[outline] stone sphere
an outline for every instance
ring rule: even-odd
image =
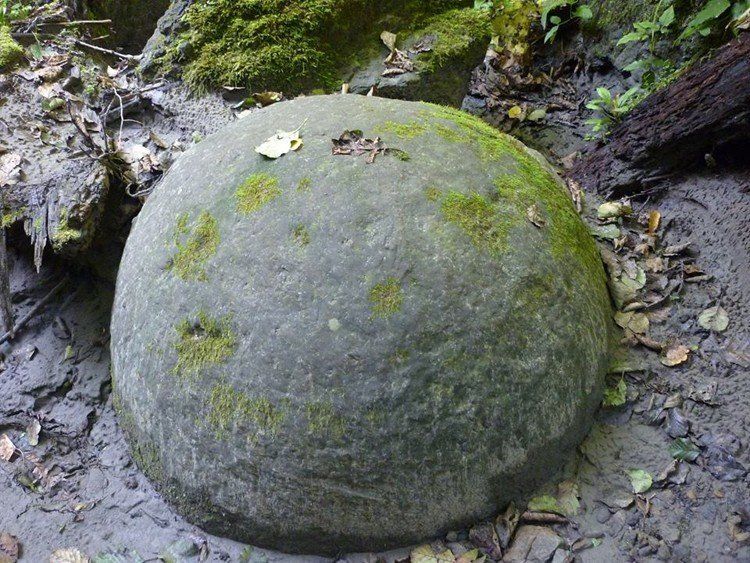
[[[208,531],[265,547],[316,554],[383,549],[406,545],[487,517],[552,475],[587,432],[600,399],[607,365],[611,314],[603,269],[594,243],[559,180],[538,154],[466,113],[434,105],[349,95],[305,97],[259,110],[200,142],[181,156],[146,203],[129,236],[118,278],[111,330],[115,403],[135,460],[181,513]],[[274,160],[253,150],[278,131],[298,130],[304,145]],[[335,152],[331,141],[351,132]]]

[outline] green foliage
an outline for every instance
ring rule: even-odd
[[[25,19],[30,14],[32,7],[29,2],[12,2],[9,0],[0,0],[0,27],[5,26],[16,20]]]
[[[537,0],[509,0],[479,1],[475,0],[475,9],[489,10],[493,32],[496,37],[497,49],[507,50],[516,55],[523,56],[530,50],[530,42],[532,30],[532,25],[539,19],[539,5]]]
[[[544,39],[545,43],[554,41],[560,29],[564,26],[574,21],[584,22],[593,19],[593,13],[590,7],[585,4],[579,4],[578,0],[541,0],[541,18],[542,26],[547,32]],[[565,12],[569,14],[567,18],[563,19],[559,14]],[[550,15],[554,12],[558,12],[552,15]]]
[[[613,95],[606,87],[599,87],[596,89],[598,97],[591,100],[585,106],[595,113],[595,117],[588,119],[585,124],[590,125],[595,133],[599,133],[606,135],[613,127],[621,122],[623,118],[640,100],[642,95],[642,91],[640,87],[634,87],[621,94]]]
[[[688,23],[678,38],[678,41],[682,41],[697,33],[702,36],[706,36],[710,34],[713,27],[722,16],[727,13],[731,5],[730,0],[709,0],[702,10],[697,13]],[[734,2],[739,5],[742,2]]]

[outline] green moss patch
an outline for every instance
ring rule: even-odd
[[[282,192],[279,186],[279,182],[277,178],[261,173],[257,173],[246,179],[237,189],[235,194],[237,205],[237,211],[242,214],[247,215],[255,212],[268,203],[280,196]]]
[[[371,310],[374,317],[387,318],[399,311],[403,303],[403,294],[400,283],[396,278],[390,277],[384,281],[375,285],[370,291],[369,296],[369,300],[371,304]]]
[[[428,129],[425,123],[417,119],[406,122],[402,122],[388,121],[380,125],[373,130],[376,134],[381,135],[389,133],[394,135],[400,139],[412,139],[425,133]]]
[[[73,227],[71,223],[69,211],[64,208],[60,212],[59,222],[50,238],[54,249],[58,250],[66,245],[80,242],[84,237],[84,231],[80,228]]]
[[[308,423],[308,429],[313,433],[325,436],[332,436],[337,439],[344,435],[345,427],[345,419],[336,413],[332,403],[325,401],[308,403],[305,408],[306,415]]]
[[[459,227],[464,233],[468,235],[474,245],[494,253],[499,253],[505,251],[507,246],[507,238],[510,228],[518,223],[519,219],[515,214],[507,212],[500,202],[490,202],[486,198],[475,192],[467,194],[451,190],[441,201],[441,210],[446,220]]]
[[[0,25],[0,71],[9,71],[21,61],[24,55],[24,50],[11,36],[9,27]]]
[[[205,267],[206,261],[216,253],[220,240],[217,221],[209,212],[204,211],[199,216],[193,228],[189,228],[189,214],[182,214],[178,217],[174,235],[174,240],[177,250],[167,268],[172,271],[179,277],[186,281],[207,281],[208,277]]]
[[[252,424],[259,431],[274,433],[282,422],[284,418],[284,413],[278,409],[265,397],[252,398],[244,393],[236,391],[232,386],[224,383],[219,383],[212,388],[208,401],[208,412],[206,418],[208,425],[214,429],[216,435],[220,438],[226,435],[226,431],[234,424]]]
[[[292,236],[296,244],[302,247],[307,246],[311,241],[311,237],[309,231],[305,225],[299,224],[293,228],[292,232]]]
[[[197,317],[197,322],[186,319],[179,323],[176,328],[178,339],[174,346],[179,359],[173,369],[173,374],[189,377],[193,376],[208,367],[226,362],[231,357],[235,350],[238,338],[231,328],[231,319],[227,316],[220,319],[211,318],[202,310]]]

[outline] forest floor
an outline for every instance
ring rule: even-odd
[[[592,431],[565,468],[538,494],[556,515],[537,506],[525,514],[510,546],[502,531],[515,527],[500,517],[494,526],[454,532],[432,542],[432,551],[470,552],[474,547],[497,556],[504,550],[506,560],[655,561],[750,561],[750,499],[747,469],[750,465],[750,233],[750,173],[746,162],[728,157],[713,168],[674,178],[632,201],[633,216],[614,218],[610,226],[595,218],[601,196],[585,192],[584,216],[601,235],[616,226],[620,234],[618,242],[607,235],[600,240],[612,277],[632,276],[645,307],[618,317],[624,326],[627,353],[609,379],[612,406],[602,408]],[[172,561],[324,561],[314,557],[293,557],[207,535],[174,512],[134,464],[112,408],[108,330],[113,293],[112,268],[103,276],[46,254],[40,274],[34,270],[32,248],[19,242],[11,252],[11,286],[17,319],[28,313],[62,278],[70,279],[13,340],[3,344],[0,382],[0,533],[17,537],[22,562],[48,561],[53,550],[76,549],[101,562]],[[199,129],[208,134],[232,117],[221,99],[199,102],[180,97],[179,90],[170,103],[185,111],[152,112],[123,134],[135,136],[150,128],[172,145]],[[573,98],[551,130],[538,132],[539,148],[558,162],[583,146],[580,94],[592,79],[583,74],[566,94]],[[401,560],[409,555],[409,547],[385,554],[342,555],[347,561]],[[714,318],[713,331],[698,323],[702,312],[719,305],[728,315],[726,329]],[[0,535],[0,556],[13,548],[7,535]],[[105,261],[116,265],[117,249]],[[167,113],[183,115],[175,121]]]

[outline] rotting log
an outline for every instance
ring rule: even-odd
[[[670,176],[705,164],[706,155],[727,144],[750,140],[750,33],[744,33],[718,50],[711,59],[696,64],[669,86],[649,96],[629,114],[625,121],[615,128],[605,144],[596,147],[579,160],[571,175],[583,185],[612,197],[635,194]]]

